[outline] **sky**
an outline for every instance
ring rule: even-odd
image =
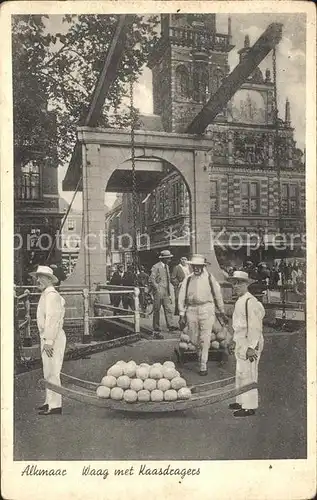
[[[284,120],[285,101],[288,97],[291,107],[291,119],[294,129],[294,138],[301,149],[305,149],[305,106],[306,72],[306,45],[305,14],[233,14],[231,18],[232,34],[232,43],[236,46],[229,54],[228,60],[232,71],[239,60],[238,50],[243,47],[245,35],[249,34],[251,47],[271,22],[279,22],[283,24],[283,37],[277,48],[277,85],[279,116]],[[152,86],[152,78],[151,71],[145,67],[135,87],[135,105],[141,113],[153,113]],[[228,14],[217,14],[217,33],[227,33]],[[59,167],[59,183],[60,195],[70,202],[72,193],[62,191],[61,184],[68,165]],[[51,16],[47,24],[48,31],[61,30],[61,16]],[[272,55],[271,53],[259,64],[262,71],[268,68],[272,70]],[[116,195],[112,193],[106,193],[105,202],[109,207],[114,202]],[[77,194],[73,207],[81,210],[81,195]]]

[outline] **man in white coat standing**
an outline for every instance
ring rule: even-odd
[[[63,324],[65,309],[65,301],[53,286],[58,281],[51,268],[47,266],[38,266],[37,272],[30,274],[36,278],[38,288],[42,291],[37,310],[37,321],[40,337],[40,344],[43,366],[43,373],[46,380],[56,385],[60,385],[60,374],[63,362],[66,343],[66,337],[63,328]],[[39,407],[39,415],[53,415],[62,413],[62,396],[46,388],[46,398],[44,404]]]
[[[236,360],[236,387],[239,388],[248,384],[257,383],[258,379],[258,366],[264,343],[262,330],[263,326],[263,319],[265,312],[263,305],[248,291],[248,286],[254,281],[249,279],[248,273],[241,271],[235,271],[232,276],[227,278],[232,282],[234,292],[238,297],[234,309],[232,321],[233,331],[233,338],[229,346],[229,351],[234,352]],[[258,389],[251,389],[251,390],[238,396],[235,403],[229,405],[230,409],[236,410],[233,415],[236,417],[244,417],[254,415],[258,405]]]
[[[193,255],[190,263],[194,272],[184,279],[180,288],[178,301],[180,318],[179,323],[181,331],[188,324],[188,333],[192,342],[196,347],[200,365],[199,375],[204,376],[208,374],[207,366],[212,330],[216,317],[215,312],[216,306],[219,311],[219,315],[225,322],[226,318],[223,299],[220,285],[213,275],[207,272],[205,258],[201,255]]]

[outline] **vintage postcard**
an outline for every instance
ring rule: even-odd
[[[308,499],[316,495],[316,14],[313,3],[297,1],[250,2],[230,1],[194,1],[6,2],[1,5],[1,184],[2,484],[2,497],[10,499],[189,499]]]

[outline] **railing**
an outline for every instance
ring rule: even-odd
[[[197,30],[188,29],[176,27],[170,27],[170,38],[171,42],[177,45],[187,46],[191,47],[195,47],[199,49],[205,48],[206,49],[228,49],[230,45],[230,36],[225,34],[211,33],[207,33],[204,31],[201,32]]]
[[[21,336],[20,331],[24,329],[25,332],[23,338],[23,346],[28,347],[32,345],[31,334],[31,316],[30,297],[31,293],[28,287],[19,297],[16,293],[16,288],[14,291],[14,311],[15,327],[18,331],[19,340],[21,340]],[[24,301],[24,309],[25,311],[24,316],[24,320],[21,322],[19,319],[19,314],[21,307],[20,308],[21,301]],[[19,347],[21,344],[19,341]]]
[[[135,333],[140,333],[140,310],[139,297],[140,291],[138,287],[125,287],[109,285],[98,285],[98,289],[78,288],[79,287],[60,288],[59,293],[66,299],[65,309],[66,313],[68,311],[67,302],[71,302],[77,296],[81,297],[82,313],[75,317],[68,318],[65,314],[65,318],[64,325],[69,319],[71,322],[78,321],[83,323],[83,344],[90,340],[90,321],[105,318],[109,319],[112,316],[105,314],[106,315],[95,314],[96,310],[115,312],[120,311],[125,311],[125,314],[114,315],[113,319],[132,319]],[[19,347],[32,347],[32,339],[31,330],[32,322],[36,322],[36,318],[31,316],[31,307],[36,305],[36,301],[31,299],[39,298],[41,292],[28,290],[38,287],[31,286],[27,287],[15,287],[14,298],[15,296],[15,306],[14,317],[16,341]],[[133,295],[133,310],[129,311],[125,309],[101,302],[100,299],[102,295],[115,295],[117,294],[124,295],[126,294]],[[24,308],[24,318],[21,322],[19,316],[22,308]],[[22,289],[26,288],[21,295],[17,295],[16,289]],[[80,302],[75,309],[80,311]],[[24,330],[24,335],[21,334]],[[92,316],[91,311],[94,312]]]

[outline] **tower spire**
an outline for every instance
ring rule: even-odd
[[[288,126],[290,126],[291,122],[291,116],[290,107],[290,103],[288,98],[286,98],[285,109],[285,124]]]
[[[229,15],[228,20],[228,34],[229,40],[231,39],[232,35],[231,17]]]

